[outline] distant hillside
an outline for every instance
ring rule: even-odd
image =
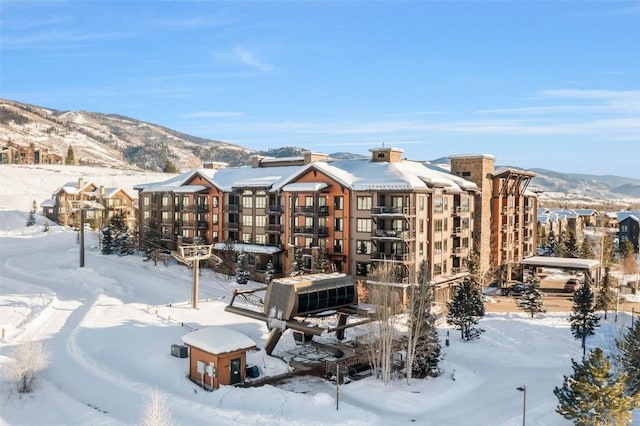
[[[81,111],[62,111],[0,99],[0,146],[9,143],[21,146],[33,146],[46,148],[64,157],[71,146],[78,164],[125,169],[137,168],[141,170],[162,171],[169,160],[180,170],[197,168],[207,161],[226,162],[231,166],[250,165],[250,157],[255,154],[274,157],[300,156],[303,151],[314,149],[298,147],[282,147],[261,151],[253,150],[216,140],[202,138],[182,133],[165,127],[116,114],[105,114]],[[619,200],[632,199],[635,203],[640,197],[640,179],[609,176],[570,174],[538,168],[530,170],[538,174],[529,187],[543,190],[540,199],[564,199],[588,204],[593,200]],[[366,156],[345,152],[329,153],[331,158],[344,159],[362,159]],[[429,162],[447,169],[449,161],[447,156]],[[496,165],[497,169],[505,166]]]

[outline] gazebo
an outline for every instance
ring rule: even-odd
[[[599,281],[600,269],[599,271],[600,261],[593,259],[569,258],[538,256],[534,256],[521,260],[520,262],[523,266],[535,270],[536,268],[543,267],[567,270],[574,270],[584,272],[585,282],[594,283],[594,276],[597,283]]]

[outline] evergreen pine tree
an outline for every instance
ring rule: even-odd
[[[531,315],[532,319],[536,313],[543,313],[547,311],[543,306],[543,293],[540,288],[540,280],[535,276],[531,276],[528,280],[526,290],[522,297],[516,301],[518,307]]]
[[[156,220],[151,220],[143,234],[142,244],[142,248],[144,252],[143,261],[153,260],[155,265],[157,264],[158,254],[158,250],[162,247],[161,236],[157,224]]]
[[[582,240],[579,247],[578,252],[578,257],[586,259],[595,259],[595,253],[592,242],[586,235]]]
[[[35,225],[36,221],[35,214],[37,210],[36,200],[33,200],[32,207],[29,213],[29,215],[26,223],[26,227]]]
[[[272,262],[270,258],[267,264],[264,276],[265,283],[268,284],[272,281],[274,276],[275,270]]]
[[[548,235],[547,241],[546,250],[545,254],[549,256],[557,256],[558,254],[558,250],[559,242],[557,237],[554,231],[550,231]]]
[[[115,247],[114,248],[115,243],[114,242],[113,231],[112,226],[108,225],[103,227],[101,231],[102,237],[101,235],[101,239],[102,255],[110,255],[114,253]]]
[[[294,260],[292,264],[292,270],[291,276],[296,276],[304,274],[304,263],[303,252],[301,247],[296,246],[294,249]]]
[[[484,330],[473,327],[479,323],[479,318],[484,316],[484,306],[481,293],[478,285],[472,281],[470,277],[465,277],[464,281],[459,285],[457,293],[451,302],[447,303],[448,310],[447,319],[447,323],[454,325],[456,329],[460,329],[462,339],[466,341],[477,339]]]
[[[320,247],[313,251],[312,262],[312,273],[325,273],[330,271],[330,264],[327,258],[326,254],[326,250]]]
[[[558,246],[557,253],[558,257],[574,258],[578,258],[578,246],[575,234],[569,231],[561,233],[561,239]]]
[[[114,240],[114,249],[113,253],[117,254],[121,256],[133,254],[134,248],[130,235],[130,231],[127,225],[123,214],[117,214],[112,217],[110,221]]]
[[[238,253],[236,265],[236,282],[242,285],[247,284],[249,274],[246,270],[246,257],[245,252],[241,251]]]
[[[74,151],[71,145],[68,148],[65,159],[65,165],[74,165],[76,164]]]
[[[616,342],[619,351],[620,369],[626,376],[626,390],[628,394],[633,395],[640,399],[640,320],[635,320],[632,325],[627,331],[622,340]]]
[[[590,336],[595,334],[595,330],[599,325],[599,316],[595,314],[594,295],[587,281],[576,292],[573,297],[573,304],[572,313],[569,318],[571,325],[571,329],[573,336],[577,339],[581,339],[582,343],[583,357],[586,352],[586,337]]]
[[[617,284],[617,280],[610,275],[608,266],[605,269],[605,273],[602,280],[600,290],[596,296],[595,307],[598,310],[604,310],[604,319],[607,319],[607,314],[609,310],[612,310],[616,303],[616,299],[617,295],[614,289]]]
[[[580,364],[572,360],[573,375],[569,377],[564,376],[564,382],[562,387],[556,387],[553,392],[559,403],[555,410],[566,419],[577,425],[589,426],[594,425],[627,425],[632,418],[632,410],[638,402],[632,397],[625,394],[624,386],[626,378],[624,374],[616,378],[610,371],[610,361],[604,355],[600,348],[596,348],[590,352],[589,357]]]

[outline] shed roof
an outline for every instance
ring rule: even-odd
[[[210,326],[187,334],[182,337],[182,341],[186,344],[203,350],[213,354],[222,354],[245,349],[250,349],[256,346],[255,342],[247,336],[229,328],[218,326]]]

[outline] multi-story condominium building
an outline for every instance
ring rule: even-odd
[[[429,278],[443,285],[458,282],[465,274],[465,260],[473,249],[474,227],[474,200],[479,192],[475,183],[437,168],[401,158],[402,151],[395,148],[371,149],[372,159],[356,160],[331,160],[325,155],[308,152],[302,157],[278,159],[254,157],[251,166],[191,171],[164,182],[138,185],[141,236],[148,227],[156,228],[170,249],[175,250],[177,245],[203,241],[222,250],[228,241],[249,255],[249,263],[258,279],[269,261],[283,274],[291,272],[297,251],[302,251],[304,268],[310,271],[313,251],[322,252],[333,270],[363,277],[371,276],[374,269],[382,263],[393,265],[395,282],[406,284],[415,280],[422,261],[429,263]]]
[[[535,193],[528,191],[527,187],[535,173],[510,168],[495,172],[495,157],[488,155],[460,155],[450,157],[451,173],[469,180],[477,184],[480,190],[475,201],[476,207],[474,233],[475,248],[480,254],[481,272],[497,273],[502,279],[511,280],[513,266],[525,257],[534,256],[536,248],[537,198]]]
[[[97,220],[101,222],[97,225],[106,223],[114,216],[120,214],[124,217],[127,226],[131,229],[135,229],[137,222],[137,199],[127,191],[121,188],[107,188],[99,186],[92,182],[86,182],[81,177],[75,182],[69,182],[54,191],[52,198],[44,201],[41,205],[44,216],[62,225],[70,225],[79,220],[79,208],[89,209],[86,215],[87,220]]]

